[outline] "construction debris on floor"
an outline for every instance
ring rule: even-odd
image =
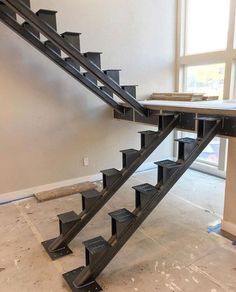
[[[164,291],[208,292],[236,291],[236,250],[231,241],[213,233],[208,234],[207,229],[211,223],[217,221],[222,213],[221,205],[223,201],[224,180],[212,177],[190,170],[180,181],[140,228],[119,254],[98,279],[104,290],[110,292],[137,291],[141,292]],[[101,235],[108,239],[110,233],[107,227],[110,221],[106,213],[124,205],[128,208],[134,205],[131,187],[136,183],[156,180],[156,170],[142,173],[135,174],[120,190],[71,244],[73,254],[54,262],[51,261],[41,245],[42,241],[57,234],[57,214],[68,211],[81,209],[81,197],[77,194],[49,201],[40,204],[33,198],[0,207],[1,233],[0,244],[1,248],[0,269],[0,286],[2,292],[30,291],[39,292],[70,291],[63,279],[61,274],[83,265],[84,261],[84,249],[82,242],[97,235]],[[208,191],[199,191],[198,179],[202,181],[200,185]],[[214,202],[209,205],[208,195],[215,198]]]

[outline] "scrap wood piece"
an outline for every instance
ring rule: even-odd
[[[203,96],[203,100],[206,101],[204,100],[211,101],[219,100],[219,96]]]
[[[95,183],[89,182],[83,182],[85,183],[80,183],[69,186],[62,187],[54,189],[47,191],[36,193],[34,195],[39,202],[43,202],[49,200],[60,198],[62,197],[71,195],[89,190],[94,189],[97,187]]]
[[[189,102],[204,101],[217,100],[220,98],[217,96],[210,96],[206,95],[203,93],[184,93],[175,92],[171,93],[153,93],[150,98],[150,99],[154,100],[165,101],[182,101]]]

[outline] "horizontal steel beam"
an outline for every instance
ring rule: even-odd
[[[217,136],[228,137],[236,137],[236,116],[220,115],[216,115],[202,114],[191,112],[185,112],[183,108],[183,111],[175,111],[175,113],[180,115],[180,121],[177,127],[177,130],[195,131],[196,127],[195,118],[200,116],[209,117],[219,117],[222,121],[222,127],[218,131]],[[160,111],[160,109],[154,110],[153,108],[149,113],[149,117],[141,117],[138,113],[132,114],[132,108],[126,107],[125,114],[121,115],[114,112],[114,118],[117,119],[125,120],[152,125],[157,125],[157,121],[156,116]],[[163,110],[164,112],[168,112],[167,110]]]

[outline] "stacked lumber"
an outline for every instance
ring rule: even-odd
[[[167,101],[183,101],[187,102],[206,101],[218,100],[219,98],[219,96],[212,96],[206,95],[202,93],[180,93],[174,92],[172,93],[153,93],[150,99],[154,100]]]

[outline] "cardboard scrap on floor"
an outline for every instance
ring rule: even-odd
[[[49,200],[55,199],[71,195],[96,188],[98,186],[94,183],[90,182],[85,182],[83,183],[79,183],[74,185],[58,188],[52,190],[40,192],[35,194],[34,195],[39,202],[43,202]]]
[[[153,93],[150,99],[154,100],[173,101],[183,101],[187,102],[188,101],[192,102],[201,101],[209,101],[218,100],[219,98],[219,96],[208,96],[202,93],[180,93],[174,92],[172,93]]]

